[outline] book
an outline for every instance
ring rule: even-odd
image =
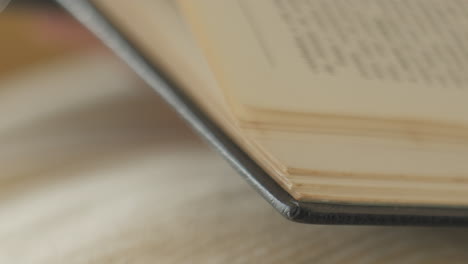
[[[111,260],[126,259],[134,263],[176,263],[245,262],[277,264],[290,263],[420,263],[464,263],[468,255],[466,248],[468,237],[464,228],[429,228],[373,226],[361,227],[292,224],[278,216],[220,157],[199,140],[168,106],[110,53],[82,50],[54,60],[44,61],[35,66],[29,65],[16,73],[1,76],[0,161],[1,174],[0,231],[0,263],[73,264],[107,263]]]
[[[465,143],[467,125],[465,100],[467,79],[464,73],[468,55],[462,44],[465,37],[463,26],[468,20],[463,14],[468,6],[460,1],[417,1],[401,2],[359,1],[355,2],[308,0],[286,1],[210,0],[188,1],[143,1],[136,3],[120,0],[67,1],[63,4],[116,50],[155,88],[187,118],[280,211],[290,219],[303,222],[329,223],[396,224],[466,224],[468,197],[468,147]]]

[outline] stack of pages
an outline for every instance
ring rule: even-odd
[[[468,206],[468,74],[468,50],[464,44],[467,40],[468,1],[388,1],[254,0],[207,0],[187,1],[149,0],[134,2],[122,0],[94,0],[94,4],[138,46],[150,60],[156,63],[246,152],[277,182],[298,201],[385,205]]]

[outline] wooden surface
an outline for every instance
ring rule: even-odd
[[[463,229],[330,226],[303,225],[286,221],[243,181],[241,177],[193,134],[157,96],[126,70],[107,57],[94,55],[59,63],[29,74],[34,77],[29,82],[8,80],[8,88],[0,93],[1,106],[5,105],[6,91],[15,91],[17,110],[2,108],[0,120],[17,120],[0,124],[0,263],[67,263],[71,264],[142,263],[426,263],[467,263],[468,230]],[[81,92],[68,97],[81,84]]]

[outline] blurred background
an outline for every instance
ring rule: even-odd
[[[0,15],[0,184],[0,198],[19,194],[42,185],[46,188],[52,182],[76,175],[86,175],[102,167],[114,167],[119,164],[131,163],[131,159],[162,148],[172,140],[179,141],[191,134],[151,89],[146,86],[122,63],[116,58],[82,27],[51,1],[13,1]]]
[[[1,54],[2,62],[0,66],[0,74],[3,76],[25,68],[29,67],[75,53],[92,46],[95,47],[99,44],[90,34],[66,14],[62,10],[54,1],[42,0],[31,1],[23,0],[9,1],[9,3],[1,13],[0,21],[1,39],[2,47]]]
[[[323,226],[296,224],[285,220],[245,183],[239,175],[198,139],[160,98],[112,54],[52,2],[14,0],[0,16],[0,263],[263,263],[447,263],[467,263],[468,230],[447,228]]]

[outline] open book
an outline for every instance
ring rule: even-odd
[[[199,0],[195,1],[143,0],[134,2],[123,0],[93,0],[92,4],[153,63],[163,70],[201,110],[298,203],[367,205],[376,206],[440,208],[454,208],[461,212],[468,206],[468,76],[468,50],[465,46],[468,4],[461,1],[398,1],[246,0]]]

